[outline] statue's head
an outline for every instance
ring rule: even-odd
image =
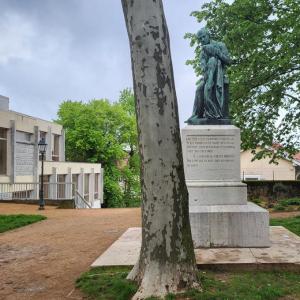
[[[200,42],[202,45],[206,45],[210,43],[210,35],[206,27],[204,27],[197,32],[197,37]]]

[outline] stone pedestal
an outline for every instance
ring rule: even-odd
[[[195,247],[267,247],[270,245],[269,238],[269,216],[267,211],[252,203],[247,203],[247,186],[240,181],[240,131],[237,127],[230,125],[189,125],[182,130],[182,137],[184,162],[186,182],[189,194],[190,219],[193,238]]]

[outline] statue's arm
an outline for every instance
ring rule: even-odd
[[[227,65],[231,64],[231,59],[227,48],[225,44],[224,43],[220,43],[220,45],[221,51],[219,48],[218,51],[219,51],[218,56],[222,61],[223,63]]]
[[[212,45],[214,44],[205,45],[203,48],[204,51],[207,55],[212,56],[218,57],[223,63],[228,65],[231,63],[231,59],[230,58],[229,53],[224,43],[219,43],[219,45]]]

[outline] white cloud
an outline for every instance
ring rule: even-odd
[[[0,48],[0,64],[7,64],[10,60],[14,59],[29,60],[32,58],[32,40],[35,36],[36,32],[33,25],[30,21],[19,15],[14,13],[7,13],[1,16],[0,23],[0,35],[1,39]]]
[[[29,21],[28,16],[10,12],[5,12],[0,19],[0,35],[1,39],[0,48],[0,64],[7,64],[14,60],[19,60],[23,62],[42,60],[46,64],[50,57],[52,62],[58,57],[68,56],[72,39],[70,34],[67,30],[63,29],[59,31],[46,31],[46,32],[39,27],[37,22],[33,18]]]
[[[59,104],[63,99],[86,100],[97,98],[107,98],[115,101],[123,88],[132,86],[132,80],[128,39],[121,5],[119,1],[104,0],[91,0],[87,1],[77,0],[68,1],[54,0],[0,0],[0,93],[10,97],[12,109],[28,114],[48,119],[54,118]],[[165,10],[171,38],[171,45],[181,124],[189,117],[192,109],[195,89],[195,74],[191,67],[185,66],[185,60],[194,57],[194,50],[189,46],[189,42],[183,38],[185,32],[196,32],[200,25],[189,15],[192,10],[198,9],[204,0],[187,0],[183,3],[174,1],[165,1]]]

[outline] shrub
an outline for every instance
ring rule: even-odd
[[[285,211],[286,210],[286,206],[284,206],[280,204],[277,204],[272,208],[276,211]]]
[[[292,205],[299,205],[300,207],[300,198],[291,198],[289,199],[285,199],[280,201],[281,204],[285,206]]]
[[[255,199],[251,199],[252,202],[259,205],[262,203],[262,199],[257,198]]]

